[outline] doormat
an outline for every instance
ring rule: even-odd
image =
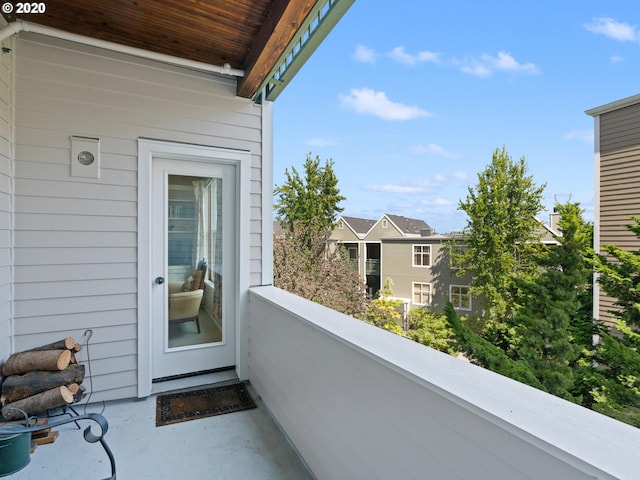
[[[162,395],[157,396],[156,411],[156,427],[207,417],[256,408],[257,407],[243,382],[229,385]]]

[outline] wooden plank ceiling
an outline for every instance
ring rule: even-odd
[[[318,0],[47,0],[45,14],[2,14],[9,23],[19,19],[76,34],[218,66],[229,64],[231,68],[244,70],[245,74],[238,82],[237,95],[252,98]]]

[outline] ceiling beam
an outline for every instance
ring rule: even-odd
[[[316,4],[316,0],[275,0],[267,18],[252,49],[247,56],[247,60],[244,66],[245,76],[238,80],[237,95],[243,97],[252,97],[266,78],[275,64],[291,41],[303,22]]]

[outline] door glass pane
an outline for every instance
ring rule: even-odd
[[[186,348],[222,341],[222,277],[222,180],[218,178],[211,178],[177,175],[168,175],[167,233],[168,295],[168,320],[166,345],[170,348]]]

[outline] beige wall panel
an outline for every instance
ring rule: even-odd
[[[395,297],[406,298],[413,301],[413,284],[419,282],[431,284],[432,302],[428,308],[433,311],[442,312],[449,298],[449,285],[470,286],[470,277],[456,277],[455,270],[451,269],[450,262],[449,247],[440,240],[414,239],[404,239],[395,241],[386,241],[382,243],[382,283],[387,278],[391,278],[393,282],[392,290]],[[431,245],[431,267],[413,266],[413,245]],[[479,314],[480,303],[473,298],[472,302],[473,312],[461,312]],[[412,303],[408,307],[414,308],[419,306]]]
[[[345,226],[342,229],[335,227],[331,235],[331,239],[335,241],[350,242],[358,242],[359,238],[349,227]]]
[[[383,227],[383,221],[378,221],[375,225],[368,233],[365,239],[367,241],[373,241],[378,240],[382,238],[398,238],[403,236],[393,225],[390,221],[387,221],[387,227]]]

